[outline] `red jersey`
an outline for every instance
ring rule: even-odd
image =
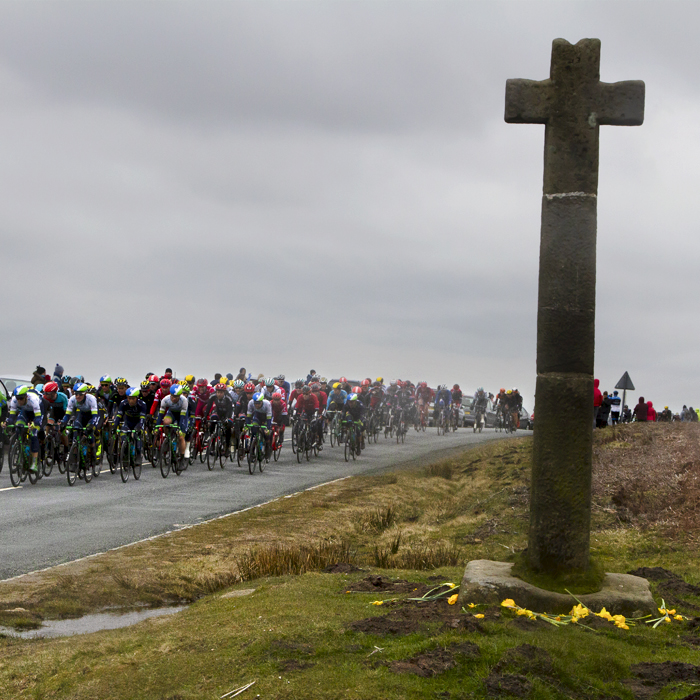
[[[310,415],[319,410],[319,405],[318,398],[312,392],[307,395],[301,394],[297,399],[296,410],[300,413],[304,412]]]

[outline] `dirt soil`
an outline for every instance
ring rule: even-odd
[[[657,591],[664,599],[668,605],[682,605],[688,608],[696,610],[700,610],[700,606],[685,599],[687,595],[700,596],[700,587],[686,582],[684,579],[675,573],[662,567],[641,567],[628,573],[645,578],[650,581],[657,583]]]
[[[398,593],[414,593],[417,598],[424,595],[429,589],[425,584],[398,579],[394,580],[380,575],[370,575],[361,580],[351,584],[344,588],[343,592],[349,591],[354,592]]]
[[[634,677],[623,682],[634,693],[636,700],[648,700],[662,690],[667,684],[688,683],[700,683],[700,666],[681,662],[667,661],[660,663],[646,662],[634,665],[630,670]]]
[[[438,623],[440,627],[475,632],[485,631],[477,619],[460,613],[454,606],[449,606],[444,598],[429,602],[419,602],[401,601],[386,614],[367,618],[353,622],[348,629],[352,631],[383,635],[395,635],[400,636],[418,632],[425,632],[428,624]]]
[[[526,676],[510,673],[501,675],[492,673],[485,680],[485,684],[488,695],[494,697],[510,696],[519,697],[527,697],[532,689],[532,683]]]
[[[476,644],[466,642],[457,645],[453,645],[446,648],[440,647],[410,658],[394,661],[387,664],[393,673],[409,673],[423,677],[431,677],[452,669],[457,663],[457,657],[463,657],[473,659],[479,657],[481,652]]]

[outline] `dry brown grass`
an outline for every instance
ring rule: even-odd
[[[674,423],[670,424],[635,424],[595,431],[593,486],[594,504],[601,508],[614,508],[620,520],[640,527],[659,526],[668,534],[696,538],[700,528],[700,426],[692,423]]]

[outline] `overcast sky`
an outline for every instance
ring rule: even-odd
[[[609,390],[627,369],[640,392],[660,406],[700,405],[698,298],[700,151],[699,4],[692,2],[400,2],[21,2],[0,3],[0,254],[4,276],[0,373],[30,374],[37,362],[52,370],[55,362],[94,381],[104,373],[136,379],[171,365],[179,375],[249,370],[295,378],[313,368],[329,376],[402,378],[460,384],[465,390],[519,386],[528,408],[534,404],[537,288],[544,128],[537,125],[507,125],[503,119],[506,78],[548,78],[552,39],[602,39],[601,80],[645,80],[646,116],[643,127],[601,127],[599,180],[596,375]]]

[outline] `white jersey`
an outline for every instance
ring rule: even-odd
[[[34,412],[35,415],[41,415],[41,398],[35,393],[30,391],[25,394],[27,397],[27,401],[24,406],[20,406],[17,400],[17,397],[13,395],[9,405],[10,415],[14,415],[21,410]]]
[[[97,400],[92,394],[85,394],[85,400],[82,402],[77,402],[77,395],[74,394],[69,400],[67,406],[66,415],[72,415],[77,410],[84,413],[92,413],[94,416],[98,414]]]

